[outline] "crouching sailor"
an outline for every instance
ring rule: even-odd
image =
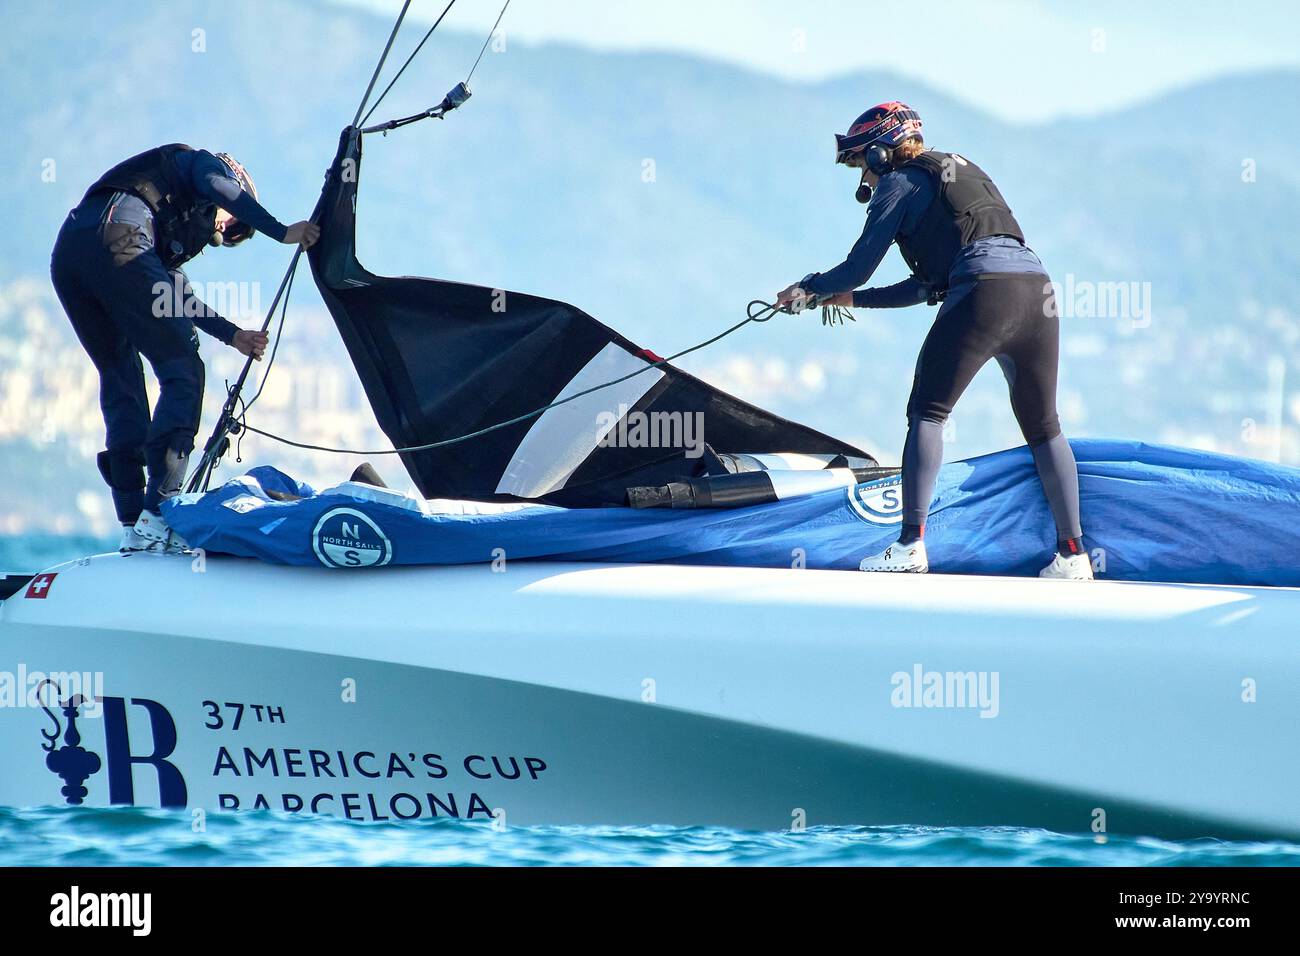
[[[232,156],[174,144],[148,150],[115,166],[97,180],[64,222],[53,250],[51,271],[54,287],[80,341],[100,374],[100,404],[107,429],[106,450],[98,456],[98,467],[110,488],[117,517],[123,527],[122,550],[184,550],[186,543],[168,529],[161,516],[161,500],[179,492],[199,425],[205,374],[195,327],[259,361],[268,342],[264,332],[242,330],[197,300],[180,267],[209,246],[238,246],[258,230],[285,244],[313,245],[320,229],[308,221],[286,227],[260,205],[251,176]],[[159,384],[159,398],[151,416],[147,399],[141,357],[147,359]]]
[[[926,520],[942,458],[944,425],[958,399],[981,367],[996,358],[1008,382],[1012,408],[1033,458],[1056,524],[1058,550],[1040,576],[1090,580],[1093,571],[1082,541],[1077,468],[1071,448],[1061,431],[1056,406],[1059,323],[1048,275],[1037,256],[1025,245],[1023,233],[998,189],[981,169],[960,155],[924,148],[919,115],[901,102],[890,102],[871,108],[854,122],[847,135],[837,136],[837,161],[862,171],[856,198],[868,205],[865,230],[844,262],[827,272],[811,274],[779,294],[778,303],[798,306],[811,301],[835,307],[884,308],[943,303],[921,349],[907,410],[908,430],[902,461],[903,529],[898,542],[861,562],[861,570],[926,572],[929,568],[924,538]],[[896,244],[913,272],[910,278],[889,287],[863,289],[892,243]]]

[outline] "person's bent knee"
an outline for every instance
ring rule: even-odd
[[[148,445],[151,456],[166,447],[184,451],[170,436],[188,433],[192,445],[193,435],[199,428],[204,386],[204,365],[196,354],[154,363],[154,369],[159,381],[159,397],[153,418]]]
[[[1024,435],[1027,445],[1032,449],[1043,445],[1060,436],[1062,431],[1058,417],[1044,422],[1037,428],[1030,430],[1026,430]]]
[[[96,461],[98,468],[107,485],[114,490],[128,492],[144,490],[145,484],[145,459],[142,449],[136,447],[111,449],[98,453]]]
[[[202,383],[204,376],[204,367],[201,357],[195,352],[152,363],[161,388],[171,384],[182,386],[191,383]]]
[[[951,409],[934,403],[922,403],[910,404],[907,411],[907,419],[910,427],[914,427],[920,422],[927,422],[941,426],[945,425],[951,413]]]
[[[195,355],[176,358],[154,364],[154,370],[158,380],[161,398],[189,403],[201,403],[204,388],[205,370],[201,357]]]

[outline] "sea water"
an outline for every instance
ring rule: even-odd
[[[0,808],[0,866],[279,865],[356,865],[513,866],[570,865],[662,866],[785,865],[974,866],[1300,866],[1300,843],[1202,840],[1175,842],[1139,837],[1107,837],[1012,828],[852,827],[810,827],[801,831],[755,832],[719,827],[507,826],[447,819],[396,823],[359,823],[329,816],[261,811],[209,812],[197,819],[191,812],[132,808],[49,808],[31,809]],[[0,538],[0,571],[34,571],[85,554],[110,549],[113,543],[89,537]]]
[[[357,823],[322,815],[293,815],[264,811],[210,812],[198,823],[190,812],[135,808],[76,808],[0,809],[0,866],[296,865],[309,866],[542,866],[565,865],[655,866],[979,866],[1300,866],[1300,845],[1213,841],[1171,842],[1145,838],[1112,838],[1100,843],[1093,835],[1003,828],[836,827],[765,833],[717,827],[505,826],[448,819],[397,824]]]

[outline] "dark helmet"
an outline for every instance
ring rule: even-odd
[[[873,107],[859,116],[845,135],[836,134],[836,163],[847,163],[852,157],[863,154],[868,168],[875,172],[887,172],[890,151],[904,141],[921,135],[922,123],[918,113],[900,101],[891,101]]]
[[[253,179],[242,164],[227,152],[216,153],[216,158],[220,160],[240,183],[242,190],[256,200],[258,195]],[[235,218],[228,224],[224,232],[219,234],[221,238],[220,245],[233,246],[240,244],[252,236],[255,231],[251,226]]]

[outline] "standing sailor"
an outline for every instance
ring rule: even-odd
[[[100,404],[107,429],[106,450],[97,456],[98,468],[111,489],[116,515],[123,528],[122,550],[183,549],[186,545],[161,518],[161,501],[179,492],[200,421],[204,374],[195,327],[259,361],[268,342],[264,332],[241,330],[197,299],[180,267],[209,246],[237,246],[258,230],[283,243],[310,247],[320,235],[317,225],[305,221],[286,227],[259,204],[254,183],[242,165],[229,155],[173,144],[152,149],[119,163],[98,179],[63,224],[52,254],[51,271],[54,287],[79,339],[100,374]],[[150,416],[140,356],[148,360],[159,383],[159,400]]]
[[[1092,568],[1082,541],[1077,468],[1072,450],[1062,434],[1056,408],[1059,323],[1049,278],[1038,257],[1025,245],[1023,233],[996,186],[978,166],[958,154],[924,148],[919,114],[899,101],[874,106],[855,121],[847,135],[837,135],[837,162],[862,170],[857,198],[868,205],[866,227],[845,261],[828,272],[811,274],[780,293],[778,303],[800,306],[810,300],[838,307],[889,308],[943,302],[919,355],[907,413],[909,426],[902,461],[903,529],[898,541],[860,563],[861,570],[928,572],[929,566],[924,537],[926,519],[943,456],[943,426],[960,396],[982,366],[996,358],[1008,382],[1012,407],[1033,458],[1056,524],[1058,550],[1040,576],[1091,580]],[[860,289],[872,276],[891,244],[896,244],[913,272],[908,279],[889,287]]]

